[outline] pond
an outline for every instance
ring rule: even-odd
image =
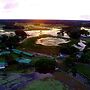
[[[26,35],[29,35],[27,38],[37,37],[41,35],[45,35],[43,34],[54,36],[58,36],[57,33],[60,32],[61,29],[55,28],[53,28],[49,30],[38,30],[24,31],[28,34]],[[48,37],[44,38],[41,38],[37,40],[36,44],[40,44],[46,46],[58,46],[58,45],[63,43],[67,43],[68,41],[60,38]],[[1,30],[1,31],[6,34],[15,33],[13,32],[5,32]],[[64,38],[69,38],[69,37],[65,32],[64,34]]]
[[[46,35],[57,36],[57,33],[60,32],[61,29],[53,28],[55,29],[47,30],[37,30],[25,31],[28,35],[31,35],[28,37],[35,37],[46,34]],[[64,32],[64,37],[67,38],[69,38],[69,36],[65,33]]]
[[[59,44],[66,43],[70,42],[64,39],[51,37],[45,37],[47,38],[43,38],[37,39],[36,44],[40,44],[46,46],[59,46]]]
[[[55,36],[57,36],[57,32],[61,31],[59,30],[61,29],[53,29],[49,30],[37,30],[25,31],[29,36],[30,34],[30,37],[34,37],[45,34]]]
[[[16,61],[18,61],[20,63],[29,64],[31,61],[31,59],[23,58],[17,58]]]

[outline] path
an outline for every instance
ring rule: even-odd
[[[34,80],[37,80],[42,79],[46,77],[52,77],[52,75],[48,73],[49,74],[39,74],[38,72],[35,72],[28,74],[14,73],[8,73],[7,76],[0,75],[0,90],[16,90],[20,89],[20,90],[26,86],[26,85]]]
[[[34,81],[32,80],[37,80],[42,79],[46,77],[52,77],[52,75],[54,79],[59,80],[60,80],[60,82],[64,83],[64,84],[69,86],[71,90],[90,90],[90,88],[85,86],[85,85],[80,82],[67,74],[68,73],[60,72],[56,72],[52,74],[54,75],[48,74],[50,73],[44,74],[40,74],[36,72],[34,72],[30,74],[13,73],[8,73],[7,76],[0,75],[0,90],[15,90],[20,89],[20,90],[25,87],[29,82],[30,85],[30,82]]]
[[[90,90],[90,87],[88,87],[85,85],[81,83],[81,82],[74,78],[63,72],[56,72],[54,73],[53,74],[54,78],[57,80],[59,80],[65,84],[67,84],[71,89],[72,90]]]
[[[78,73],[77,72],[76,77],[73,77],[72,74],[72,73],[67,74],[71,77],[75,78],[73,79],[80,81],[80,82],[88,87],[90,87],[90,85],[87,80],[88,79],[82,76]]]

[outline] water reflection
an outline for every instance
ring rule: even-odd
[[[31,35],[28,37],[34,37],[45,34],[55,36],[57,36],[57,33],[62,29],[53,29],[51,30],[36,30],[28,31],[24,31],[29,35]],[[64,37],[69,38],[69,37],[65,32]]]
[[[52,29],[50,30],[36,30],[28,31],[24,31],[29,35],[31,36],[29,37],[34,37],[45,34],[55,36],[57,36],[57,32],[61,31],[59,30],[61,29]]]
[[[70,42],[64,39],[57,38],[51,37],[47,37],[45,38],[41,38],[36,41],[36,44],[40,44],[46,46],[59,46],[59,44],[66,43]]]
[[[60,32],[61,29],[53,28],[50,30],[37,30],[25,31],[27,34],[28,35],[30,35],[27,37],[35,37],[45,34],[55,36],[57,36],[57,33]],[[15,35],[14,31],[16,30],[12,31],[6,31],[2,29],[0,29],[0,35],[4,34],[9,35],[11,34],[9,33],[13,33]],[[64,37],[69,38],[67,34],[65,32]]]
[[[5,34],[5,35],[9,36],[13,34],[14,36],[15,34],[15,32],[11,31],[6,31],[2,29],[0,29],[0,36]]]

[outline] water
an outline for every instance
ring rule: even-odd
[[[6,34],[8,36],[12,35],[11,34],[15,35],[15,32],[11,31],[6,31],[2,29],[0,29],[0,35]]]
[[[25,31],[29,36],[30,37],[36,37],[40,35],[47,34],[48,35],[57,36],[57,33],[62,29],[53,28],[50,30],[37,30]],[[0,35],[4,34],[8,35],[12,34],[11,33],[15,35],[14,31],[6,31],[0,28]],[[68,36],[65,32],[64,37],[67,37],[68,39]]]
[[[58,46],[58,45],[63,43],[67,43],[67,41],[63,39],[51,37],[46,37],[48,38],[41,38],[37,40],[36,44],[40,44],[46,46]],[[35,37],[46,34],[49,35],[53,36],[57,36],[57,33],[60,32],[61,29],[53,28],[50,30],[38,30],[24,31],[28,34],[26,35],[29,35],[27,38]],[[12,31],[7,32],[2,30],[0,31],[3,33],[0,33],[1,34],[5,34],[10,35],[12,32],[14,35],[14,32]],[[69,37],[65,32],[64,37],[69,38]]]
[[[59,46],[59,44],[66,43],[70,42],[64,39],[51,37],[47,37],[45,38],[41,38],[36,41],[36,44],[40,44],[46,46]]]
[[[30,37],[34,37],[45,34],[55,36],[57,36],[57,32],[61,31],[59,30],[61,29],[53,29],[49,30],[37,30],[25,31],[29,36],[30,34]]]
[[[57,36],[57,33],[60,32],[61,29],[58,29],[54,28],[56,29],[46,30],[37,30],[25,31],[28,35],[31,35],[28,37],[36,37],[40,35],[47,34],[48,35]],[[65,32],[64,37],[69,38],[69,37]]]
[[[45,38],[41,38],[36,41],[36,44],[40,44],[46,46],[58,46],[58,45],[63,43],[67,43],[69,42],[63,39],[51,37],[47,37]],[[52,29],[50,30],[36,30],[28,31],[24,31],[29,35],[31,35],[28,37],[36,37],[40,35],[47,34],[48,35],[57,36],[57,33],[61,30],[59,29]],[[69,38],[69,37],[65,32],[64,37]]]

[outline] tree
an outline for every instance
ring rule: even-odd
[[[87,30],[80,30],[80,34],[82,34],[86,36],[90,34],[89,33]]]
[[[63,31],[67,33],[67,36],[68,34],[71,39],[79,39],[80,37],[80,27],[66,27],[62,28],[62,32]]]
[[[1,43],[3,43],[7,42],[8,38],[9,37],[5,34],[4,33],[1,37]]]
[[[64,31],[63,30],[59,30],[61,31],[56,34],[59,36],[64,36]]]
[[[20,38],[24,39],[28,36],[27,35],[23,30],[16,30],[15,33],[16,35],[22,37]]]
[[[77,51],[78,53],[78,49],[72,46],[73,44],[74,43],[70,42],[66,44],[64,44],[61,46],[60,47],[60,51],[62,54],[66,54],[71,55],[76,53]],[[75,41],[75,43],[76,43],[76,42]]]
[[[20,41],[18,36],[16,35],[14,36],[9,36],[7,43],[7,46],[11,48],[15,48],[19,43],[19,41]]]
[[[9,29],[14,30],[12,29],[16,30],[20,30],[24,29],[24,26],[17,26],[10,23],[11,24],[3,26],[3,29],[7,30],[11,30]]]
[[[40,73],[52,73],[55,69],[56,62],[54,60],[43,58],[44,59],[39,59],[35,64],[35,70]]]
[[[71,39],[80,39],[80,31],[70,31],[68,34]]]
[[[64,62],[65,65],[70,68],[74,65],[75,58],[74,58],[70,56],[66,58]]]
[[[64,69],[67,73],[68,70],[71,70],[74,66],[75,68],[75,63],[74,62],[76,58],[74,56],[70,56],[68,57],[63,61]]]
[[[90,51],[88,51],[84,53],[81,57],[79,61],[79,62],[86,63],[90,64]]]
[[[5,55],[3,56],[9,65],[16,64],[16,62],[11,54],[7,54],[9,55]]]

